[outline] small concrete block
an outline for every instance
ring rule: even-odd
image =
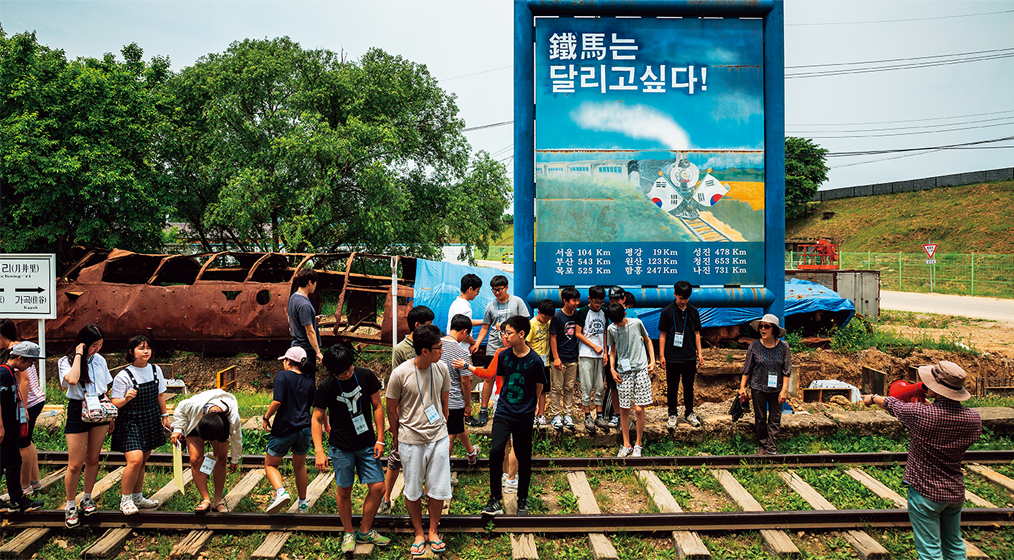
[[[959,186],[963,185],[962,180],[962,174],[952,174],[948,175],[940,176],[936,178],[936,185],[939,189],[939,187],[948,187]]]
[[[985,171],[985,182],[1010,181],[1014,180],[1014,168],[1004,168]]]

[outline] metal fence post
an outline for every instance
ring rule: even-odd
[[[971,295],[974,296],[974,260],[975,254],[973,253],[975,252],[971,253],[971,263],[970,267],[971,275]]]
[[[898,255],[899,256],[898,267],[899,283],[898,287],[899,291],[902,291],[902,254],[900,251]]]

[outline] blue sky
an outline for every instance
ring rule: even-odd
[[[702,149],[763,149],[763,121],[762,22],[758,20],[644,19],[614,19],[541,18],[536,20],[536,98],[537,149],[626,149],[649,150]],[[604,34],[602,49],[586,53],[582,42],[592,33]],[[577,44],[573,51],[560,47],[573,37]],[[695,89],[673,87],[673,83],[690,85],[692,79]],[[602,92],[601,73],[606,70],[606,91]],[[608,50],[613,47],[633,47],[637,50]],[[620,86],[631,86],[633,90],[611,89]],[[571,82],[572,68],[579,72]],[[673,67],[683,69],[673,75]]]

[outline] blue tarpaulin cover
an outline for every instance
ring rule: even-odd
[[[465,274],[472,273],[482,278],[483,288],[478,296],[471,302],[473,319],[480,319],[487,304],[494,299],[489,286],[490,279],[497,275],[504,275],[510,284],[509,291],[513,286],[513,274],[496,269],[418,259],[414,291],[414,306],[425,305],[433,311],[436,318],[434,322],[443,332],[447,324],[447,316],[451,303],[460,293],[460,280]],[[855,310],[852,302],[820,284],[797,279],[789,279],[785,286],[785,316],[818,311],[838,312],[844,310],[848,311],[848,321],[854,316]],[[703,327],[713,327],[741,325],[762,317],[763,308],[736,307],[732,308],[699,308]],[[637,315],[643,323],[650,337],[654,339],[658,338],[658,319],[662,309],[636,309]],[[475,327],[473,334],[477,335],[479,327]]]

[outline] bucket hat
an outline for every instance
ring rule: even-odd
[[[775,327],[776,333],[776,338],[783,338],[785,335],[785,329],[779,326],[779,320],[777,316],[773,314],[766,314],[761,318],[751,322],[751,327],[759,333],[759,324],[762,322],[771,324]]]
[[[961,401],[968,400],[972,396],[965,388],[967,374],[961,367],[951,361],[942,361],[933,365],[921,366],[917,369],[922,383],[939,395],[952,400]]]

